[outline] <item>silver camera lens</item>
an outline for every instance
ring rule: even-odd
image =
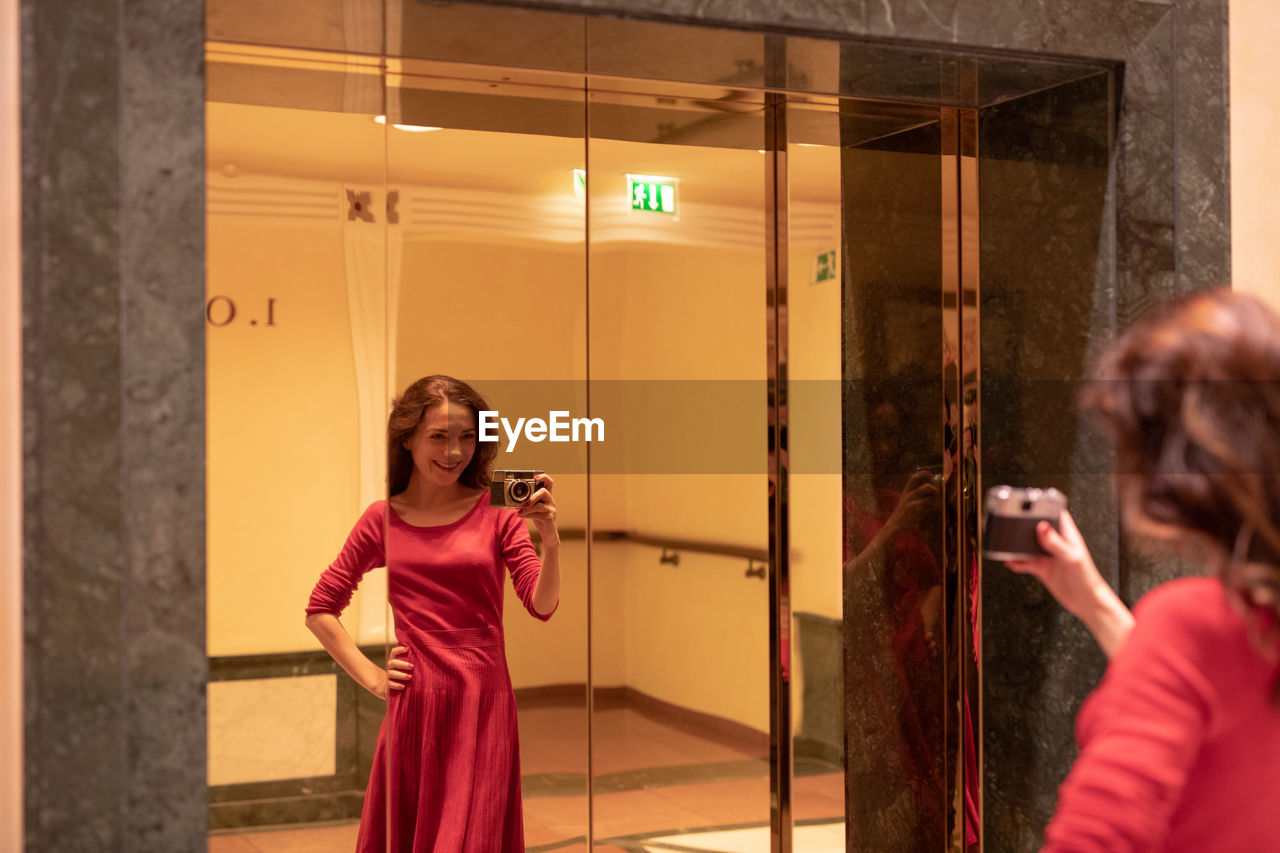
[[[524,502],[531,496],[532,492],[531,484],[525,480],[514,480],[509,484],[508,493],[512,500],[518,502]]]

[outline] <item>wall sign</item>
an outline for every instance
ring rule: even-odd
[[[631,210],[675,215],[676,211],[676,188],[678,181],[674,178],[627,174],[628,190]]]
[[[818,254],[815,261],[813,283],[815,284],[835,279],[838,275],[837,254],[836,249]]]
[[[206,319],[209,326],[216,327],[224,327],[238,321],[253,326],[275,326],[275,298],[267,298],[266,303],[266,309],[264,313],[253,316],[241,316],[238,307],[232,298],[222,295],[217,295],[208,299],[206,306]]]

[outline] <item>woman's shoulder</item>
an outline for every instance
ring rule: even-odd
[[[1175,619],[1186,622],[1212,622],[1220,620],[1231,612],[1225,588],[1218,579],[1210,577],[1186,577],[1172,580],[1161,584],[1142,596],[1134,609],[1135,617],[1145,617],[1150,620]]]
[[[384,522],[388,508],[388,501],[385,499],[377,499],[372,502],[366,507],[357,520],[356,527],[371,527],[375,526],[381,528]]]
[[[485,489],[476,496],[476,515],[491,523],[495,524],[500,528],[509,521],[509,517],[516,514],[511,508],[493,505],[491,499],[491,493],[489,489]]]
[[[1211,577],[1189,577],[1177,579],[1162,584],[1143,596],[1134,609],[1135,622],[1145,633],[1158,635],[1171,645],[1192,645],[1207,653],[1237,645],[1248,637],[1248,626],[1244,615],[1219,579]]]

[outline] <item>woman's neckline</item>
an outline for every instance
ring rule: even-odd
[[[390,499],[387,500],[387,508],[392,518],[409,528],[417,530],[439,530],[457,525],[466,520],[476,512],[488,496],[488,490],[481,492],[470,509],[461,516],[453,521],[437,525],[420,525],[412,523],[403,518],[391,503]]]

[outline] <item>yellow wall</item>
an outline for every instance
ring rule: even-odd
[[[591,359],[593,380],[628,383],[623,398],[667,386],[643,384],[642,380],[692,380],[668,391],[674,400],[643,400],[645,411],[635,413],[675,424],[663,440],[715,453],[726,443],[743,442],[752,449],[753,469],[724,474],[649,474],[668,461],[687,462],[686,447],[656,446],[639,434],[628,449],[624,473],[592,478],[593,518],[597,526],[759,548],[767,547],[767,481],[765,477],[765,351],[764,250],[626,243],[593,248],[591,263]],[[660,551],[643,545],[597,545],[593,559],[595,686],[627,686],[670,703],[768,730],[768,591],[764,581],[745,577],[746,560],[684,552],[677,567],[659,563]],[[710,412],[696,405],[699,394],[713,397]],[[728,156],[754,158],[754,152],[729,152]],[[681,227],[699,227],[686,217]]]
[[[1271,0],[1232,0],[1229,7],[1230,61],[1230,119],[1232,282],[1234,289],[1260,296],[1280,311],[1280,223],[1273,206],[1280,189],[1280,159],[1271,152],[1280,135],[1280,90],[1276,85],[1274,50],[1280,42],[1280,12]]]
[[[790,373],[793,383],[789,419],[791,458],[795,472],[791,477],[791,599],[792,625],[791,662],[792,730],[799,731],[804,716],[803,698],[806,674],[799,644],[806,640],[796,626],[794,614],[806,612],[833,619],[843,619],[841,428],[841,314],[839,277],[814,284],[813,267],[817,255],[835,247],[808,243],[795,243],[789,249],[789,297]],[[831,661],[828,674],[842,672],[843,662]]]
[[[238,308],[237,319],[224,327],[208,329],[208,635],[210,655],[282,652],[319,647],[303,623],[305,603],[319,575],[335,557],[360,510],[356,478],[357,431],[341,225],[313,225],[212,215],[208,222],[209,293],[231,296]],[[266,298],[275,298],[275,327],[266,327]],[[343,619],[353,634],[354,605]],[[223,305],[217,305],[214,316],[221,322]]]
[[[0,660],[0,849],[21,850],[23,831],[22,785],[22,686],[23,682],[21,517],[22,507],[21,394],[21,247],[20,198],[19,67],[18,3],[0,0],[0,366],[0,492]]]

